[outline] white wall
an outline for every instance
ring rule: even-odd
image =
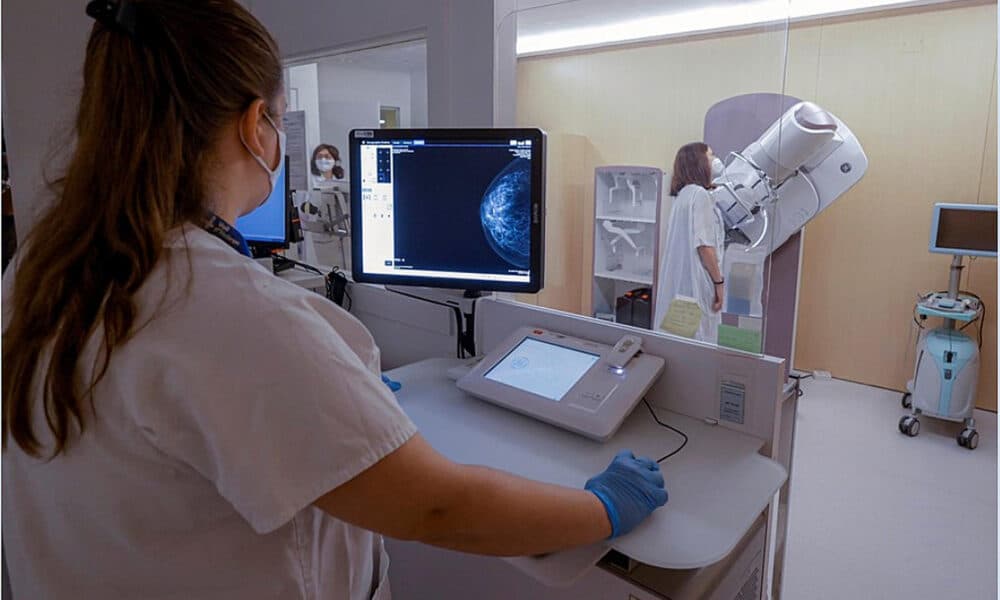
[[[426,69],[415,69],[410,75],[411,90],[410,94],[411,102],[411,126],[415,128],[426,128],[428,125],[428,107],[427,74]]]
[[[318,67],[319,93],[318,97],[320,142],[333,144],[340,150],[344,170],[349,173],[348,134],[351,129],[365,127],[379,129],[379,105],[400,107],[400,127],[411,127],[411,77],[409,72],[376,70],[352,67],[321,61]],[[316,144],[310,144],[310,154]]]
[[[278,2],[271,0],[245,0],[252,11],[275,35],[285,57],[302,58],[332,51],[370,47],[377,41],[385,42],[423,36],[427,38],[428,120],[429,126],[488,127],[494,123],[494,0],[488,0],[336,0],[302,0]]]
[[[43,163],[53,150],[68,143],[71,138],[72,122],[78,101],[84,50],[93,21],[85,15],[83,3],[74,3],[70,9],[64,0],[4,0],[2,21],[3,123],[6,140],[17,231],[20,242],[31,227],[47,196],[44,187]]]
[[[365,47],[390,40],[426,36],[428,47],[428,125],[433,126],[491,126],[494,122],[494,0],[297,0],[246,0],[242,1],[274,34],[285,58],[302,57],[324,51]],[[2,26],[4,113],[17,228],[22,237],[31,227],[42,186],[42,162],[51,148],[65,145],[66,136],[78,98],[81,68],[87,37],[93,22],[84,14],[84,3],[68,3],[63,0],[4,0]]]
[[[291,94],[291,90],[294,90],[294,95],[297,102],[291,109],[305,111],[306,129],[306,143],[307,161],[311,156],[312,151],[321,141],[320,116],[320,84],[317,63],[304,64],[287,69],[287,93]]]

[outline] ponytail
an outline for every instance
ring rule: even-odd
[[[76,144],[64,175],[49,185],[56,201],[27,238],[16,266],[10,323],[3,333],[3,449],[10,435],[25,452],[38,457],[43,447],[33,427],[33,410],[42,410],[54,442],[52,457],[64,451],[74,431],[83,432],[85,400],[93,404],[93,389],[106,372],[112,353],[131,337],[137,310],[134,297],[160,259],[167,232],[202,216],[207,157],[221,129],[259,97],[272,102],[281,90],[281,69],[276,44],[260,23],[235,0],[139,0],[119,3],[96,2],[87,11],[97,19],[87,44],[83,73],[83,87],[75,123]],[[98,330],[103,334],[99,367],[88,382],[78,381],[79,358],[88,339]],[[40,383],[42,406],[33,406],[32,390]],[[114,7],[112,11],[98,12],[94,5]]]

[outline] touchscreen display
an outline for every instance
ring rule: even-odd
[[[485,374],[485,378],[523,390],[558,402],[583,376],[600,358],[600,356],[527,337],[491,369]]]

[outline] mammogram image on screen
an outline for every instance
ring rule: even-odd
[[[483,229],[490,247],[502,258],[517,267],[527,270],[530,266],[530,233],[531,229],[530,200],[531,166],[528,160],[516,157],[491,183],[482,200],[480,208],[480,216]]]
[[[499,145],[429,145],[398,152],[393,156],[394,242],[397,268],[489,274],[526,274],[531,267],[531,161],[512,152],[510,147]]]

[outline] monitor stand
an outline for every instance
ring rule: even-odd
[[[463,319],[463,325],[458,333],[463,350],[472,356],[476,356],[474,324],[477,299],[493,295],[476,290],[466,290],[420,287],[401,287],[386,285],[386,290],[416,299],[449,307],[461,312]]]

